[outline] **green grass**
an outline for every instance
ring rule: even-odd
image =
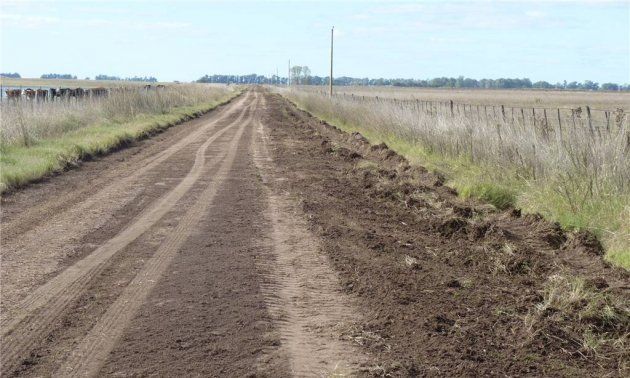
[[[421,165],[432,171],[441,173],[446,177],[448,185],[456,189],[460,196],[480,199],[501,209],[511,206],[522,209],[526,213],[539,213],[548,219],[559,222],[567,231],[586,229],[595,233],[602,242],[606,250],[606,259],[619,266],[630,269],[630,205],[630,196],[613,195],[596,197],[585,200],[579,196],[580,188],[576,188],[574,195],[577,199],[570,198],[556,190],[553,182],[538,181],[530,182],[513,170],[486,166],[473,160],[468,156],[452,157],[431,152],[419,144],[392,133],[385,133],[322,114],[313,115],[346,132],[360,132],[372,143],[385,143],[391,148],[408,159],[412,163]],[[307,111],[306,107],[298,103],[298,107]]]
[[[138,115],[132,121],[123,123],[110,122],[97,124],[67,133],[55,138],[40,140],[28,146],[18,145],[0,145],[0,193],[40,179],[55,172],[61,172],[84,158],[103,154],[129,142],[146,137],[152,133],[162,130],[186,120],[193,116],[212,110],[219,105],[228,101],[239,93],[234,93],[231,97],[224,100],[200,105],[175,108],[167,114],[153,115]]]

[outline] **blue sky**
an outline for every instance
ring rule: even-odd
[[[155,76],[162,80],[194,80],[205,74],[258,74],[286,73],[288,58],[293,64],[308,65],[313,74],[327,76],[330,26],[335,25],[335,76],[426,78],[463,75],[474,78],[523,77],[553,82],[565,80],[630,83],[630,2],[584,1],[507,2],[503,1],[422,1],[410,2],[378,1],[265,2],[243,1],[218,2],[208,1],[22,1],[0,0],[0,71],[20,72],[23,77],[38,77],[43,73],[71,73],[83,77],[104,74],[123,76]]]

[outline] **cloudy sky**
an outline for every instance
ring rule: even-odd
[[[425,78],[462,75],[474,78],[528,77],[533,80],[562,81],[630,82],[630,1],[529,1],[525,2],[487,1],[328,1],[312,2],[228,1],[24,1],[0,0],[0,72],[19,72],[24,77],[38,77],[43,73],[70,73],[83,77],[105,74],[121,76],[155,76],[162,80],[193,80],[205,74],[237,74],[286,72],[288,58],[293,64],[308,65],[313,73],[324,77],[327,73],[330,26],[335,25],[335,76]]]

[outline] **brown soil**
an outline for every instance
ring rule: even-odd
[[[628,274],[609,266],[601,259],[601,246],[588,234],[569,235],[537,216],[521,216],[518,211],[497,211],[486,205],[460,200],[441,178],[411,165],[384,145],[370,146],[359,134],[347,135],[303,113],[278,96],[254,88],[216,111],[73,170],[3,197],[2,204],[1,372],[3,376],[110,375],[296,376],[341,374],[406,376],[421,375],[626,375],[628,357]],[[567,286],[562,277],[581,277],[590,296],[564,310],[556,303],[541,308],[551,283]],[[584,346],[584,334],[605,340],[595,349]],[[615,316],[603,319],[599,310],[605,307]],[[616,346],[604,342],[616,338]]]
[[[458,198],[455,191],[442,185],[444,180],[420,167],[413,167],[385,145],[370,146],[360,134],[348,135],[304,113],[277,96],[273,96],[264,121],[276,146],[274,158],[286,177],[281,186],[299,197],[304,211],[341,278],[345,291],[359,298],[365,321],[356,329],[348,330],[347,336],[358,340],[373,355],[370,373],[397,376],[429,375],[462,376],[494,375],[577,376],[624,375],[628,373],[630,319],[628,311],[630,283],[627,271],[610,267],[601,257],[601,247],[593,237],[581,233],[573,235],[565,234],[559,227],[533,215],[522,216],[518,210],[498,211],[489,206]],[[539,314],[537,307],[544,299],[546,285],[555,274],[585,279],[588,290],[605,298],[595,304],[601,306],[603,301],[615,308],[618,318],[605,326],[600,319],[579,319],[587,303],[573,303],[574,308],[564,313],[552,307]],[[619,342],[593,351],[581,344],[587,332]]]

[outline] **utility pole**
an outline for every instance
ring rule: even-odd
[[[333,45],[334,29],[334,25],[331,30],[331,35],[330,56],[330,82],[329,84],[330,96],[332,99],[333,93]]]

